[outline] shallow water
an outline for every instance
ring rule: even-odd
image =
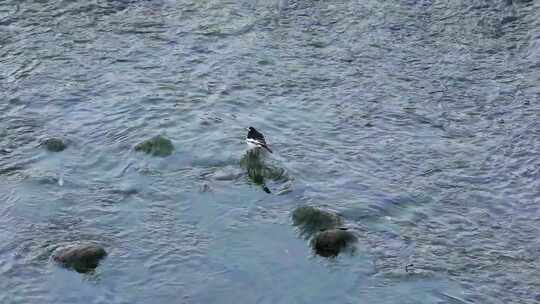
[[[0,223],[0,303],[12,303],[534,303],[540,301],[540,178],[540,2],[523,0],[389,1],[295,1],[291,0],[253,1],[150,0],[36,1],[0,1]],[[290,216],[295,207],[307,204],[338,212],[359,238],[356,254],[330,259],[315,256],[291,223]],[[287,171],[288,181],[269,182],[270,195],[248,180],[239,163],[245,151],[244,137],[249,124],[263,131],[275,153],[266,160]],[[60,245],[79,240],[100,242],[110,253],[94,274],[84,275],[58,267],[48,259]],[[132,151],[136,144],[161,133],[172,140],[176,151],[167,158],[151,157]],[[68,149],[59,153],[46,152],[39,143],[53,135],[67,139]],[[413,263],[413,271],[406,274],[404,266]]]

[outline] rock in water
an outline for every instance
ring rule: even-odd
[[[239,169],[228,167],[224,168],[223,168],[216,171],[211,175],[213,180],[220,181],[232,181],[236,180],[242,176],[243,172]]]
[[[80,273],[86,273],[92,271],[99,265],[99,261],[104,258],[107,254],[103,247],[93,244],[77,244],[58,249],[53,255],[53,260],[65,267],[71,268]]]
[[[62,139],[58,138],[49,138],[43,142],[43,144],[48,151],[55,152],[59,152],[63,151],[66,147],[66,145]]]
[[[334,228],[336,228],[341,225],[341,218],[335,214],[330,212],[321,210],[317,208],[309,206],[303,206],[295,209],[292,215],[293,225],[298,227],[302,236],[309,238],[313,233]]]
[[[324,257],[334,257],[344,250],[352,247],[357,240],[356,236],[351,232],[344,229],[330,229],[317,233],[311,241],[311,245],[315,252],[320,255]]]
[[[174,146],[170,140],[160,135],[159,135],[136,145],[134,149],[138,151],[144,152],[151,155],[163,157],[168,156],[174,151]]]
[[[266,163],[265,160],[266,152],[263,150],[257,149],[253,149],[246,152],[240,161],[240,166],[245,169],[248,177],[251,182],[262,187],[263,191],[270,194],[271,192],[266,182],[268,180],[276,182],[284,182],[290,179],[289,178],[285,169]]]

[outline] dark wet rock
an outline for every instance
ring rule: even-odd
[[[60,152],[66,149],[66,145],[62,139],[58,138],[48,138],[50,139],[46,139],[43,143],[44,147],[49,151],[54,152]]]
[[[305,237],[309,237],[313,234],[322,230],[326,230],[330,229],[335,228],[341,225],[341,218],[336,214],[313,207],[309,206],[303,206],[296,208],[293,212],[292,217],[293,221],[293,225],[298,227],[301,235]]]
[[[95,244],[75,244],[77,245],[72,245],[58,249],[53,255],[53,260],[67,268],[71,268],[80,273],[86,273],[92,271],[99,265],[99,261],[104,258],[107,254],[104,248]]]
[[[317,233],[311,241],[311,245],[314,251],[319,255],[325,257],[334,257],[338,255],[342,252],[346,250],[350,250],[354,249],[354,244],[357,240],[356,236],[351,232],[345,229],[331,229]]]
[[[154,156],[158,156],[163,157],[171,155],[174,150],[174,146],[170,140],[160,135],[159,135],[136,145],[134,149],[137,151],[146,153]]]

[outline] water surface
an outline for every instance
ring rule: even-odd
[[[5,0],[0,3],[0,271],[0,303],[428,303],[534,303],[540,300],[540,207],[540,105],[540,2],[520,0],[396,1],[370,0],[301,1],[163,0],[23,1]],[[338,212],[359,238],[357,253],[330,259],[315,256],[291,224],[291,211],[305,203]],[[269,183],[272,194],[265,193],[242,173],[240,162],[245,151],[243,139],[249,124],[263,131],[275,152],[267,161],[287,171],[288,180]],[[50,263],[50,253],[63,244],[81,240],[101,243],[110,253],[94,274],[82,275]],[[169,137],[175,146],[174,154],[163,159],[133,152],[135,144],[159,134]],[[69,148],[60,153],[46,152],[39,143],[53,135],[66,139]],[[412,273],[406,273],[404,266],[413,263]]]

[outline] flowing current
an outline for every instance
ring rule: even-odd
[[[364,0],[76,0],[1,0],[0,13],[0,303],[131,303],[539,303],[540,293],[540,2],[535,0]],[[329,259],[316,255],[291,223],[291,212],[305,204],[336,212],[357,236],[356,252]],[[248,125],[262,131],[274,152],[267,161],[286,172],[283,179],[268,184],[269,194],[248,179],[240,163],[246,149],[244,139]],[[51,262],[51,253],[60,246],[79,241],[97,242],[109,253],[93,274],[80,274]],[[170,139],[176,149],[169,157],[152,157],[133,150],[135,145],[158,134]],[[58,153],[46,151],[40,143],[51,137],[63,138],[68,148]]]

